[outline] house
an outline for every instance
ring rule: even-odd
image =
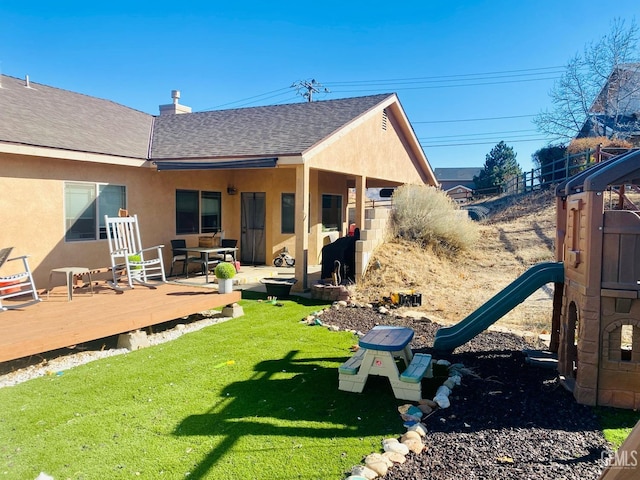
[[[109,265],[103,215],[116,215],[120,207],[138,215],[145,245],[168,244],[172,238],[185,238],[188,245],[198,245],[198,236],[219,234],[239,241],[239,260],[248,264],[267,264],[286,247],[296,259],[296,276],[302,289],[307,287],[307,265],[316,263],[326,237],[347,234],[346,208],[349,188],[356,188],[356,225],[364,226],[365,188],[392,187],[407,183],[437,184],[436,178],[395,93],[322,101],[193,113],[179,102],[179,91],[172,92],[172,103],[160,106],[160,115],[151,115],[102,99],[4,75],[0,79],[0,194],[3,210],[0,246],[15,246],[15,254],[29,254],[36,284],[45,285],[51,269],[74,264],[98,269]],[[165,247],[165,265],[171,260],[171,250]]]
[[[610,138],[617,138],[629,141],[634,145],[640,145],[640,63],[625,63],[617,66],[611,73],[605,84],[599,93],[589,111],[588,117],[576,138],[595,137],[603,136]]]
[[[472,197],[475,186],[474,177],[479,175],[482,168],[436,168],[434,171],[436,178],[440,184],[442,189],[453,199],[458,203],[466,203]]]

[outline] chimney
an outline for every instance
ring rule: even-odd
[[[160,115],[180,114],[187,113],[191,113],[192,111],[191,107],[185,106],[179,104],[180,92],[179,90],[172,90],[171,93],[172,100],[172,104],[159,105]]]

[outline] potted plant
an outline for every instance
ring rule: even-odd
[[[218,280],[218,290],[220,294],[229,293],[233,290],[233,279],[236,274],[236,270],[234,265],[228,262],[221,262],[217,264],[214,270],[215,275]]]

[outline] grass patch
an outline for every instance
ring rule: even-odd
[[[0,389],[0,470],[6,478],[35,478],[42,470],[55,478],[75,479],[122,478],[187,478],[243,479],[340,478],[365,455],[380,449],[381,438],[398,435],[404,430],[396,409],[398,403],[388,385],[370,381],[362,396],[337,390],[337,366],[348,358],[354,335],[305,325],[299,321],[320,306],[284,300],[282,308],[261,301],[262,295],[243,300],[244,316],[194,332],[164,344],[96,361],[66,371],[63,375],[38,378],[13,387]]]
[[[609,442],[616,451],[628,436],[633,428],[640,419],[640,412],[631,410],[626,410],[608,407],[597,407],[596,410],[605,439]]]

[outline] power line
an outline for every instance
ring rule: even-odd
[[[544,67],[529,69],[510,70],[504,71],[489,72],[465,74],[446,75],[422,77],[411,77],[391,79],[377,80],[344,81],[340,82],[326,82],[333,85],[350,85],[372,83],[383,83],[413,81],[429,81],[441,79],[449,79],[465,77],[511,74],[519,74],[522,72],[532,72],[542,70],[555,70],[560,69],[560,72],[552,72],[555,73],[560,73],[564,72],[565,67],[561,66],[555,66],[551,67]]]
[[[248,97],[244,99],[226,103],[211,107],[200,110],[201,111],[207,111],[212,110],[231,105],[238,104],[242,105],[236,105],[236,107],[247,105],[255,102],[249,102],[250,100],[254,100],[259,101],[256,99],[260,98],[259,102],[260,101],[266,100],[280,96],[290,93],[290,87],[284,87],[279,89],[273,90],[269,92]]]
[[[468,137],[477,136],[488,136],[486,135],[492,136],[510,133],[537,132],[537,130],[531,129],[524,129],[522,130],[496,131],[494,132],[476,133],[461,134],[451,135],[440,135],[436,137],[420,137],[419,140],[428,140],[440,138]]]
[[[520,83],[547,80],[556,80],[560,77],[549,77],[545,78],[532,79],[520,80],[512,80],[492,82],[470,83],[454,85],[438,85],[414,87],[392,87],[393,90],[415,90],[426,89],[449,88],[454,88],[476,86],[496,85],[516,83]],[[379,91],[379,89],[353,89],[351,90],[333,90],[336,92],[341,93],[364,92]]]
[[[452,147],[467,146],[477,145],[494,144],[500,143],[500,140],[494,141],[473,142],[469,143],[458,143],[435,145],[426,145],[421,143],[422,148]],[[524,139],[520,140],[516,139],[504,143],[519,143],[537,141],[548,141],[548,137],[542,137],[535,139]]]
[[[511,119],[518,118],[535,117],[537,114],[529,114],[527,115],[504,116],[498,117],[491,117],[479,118],[463,119],[447,120],[425,121],[412,121],[411,124],[428,124],[447,123],[464,122],[483,121],[494,120]]]
[[[409,77],[393,79],[364,80],[327,82],[327,85],[346,86],[390,86],[392,90],[403,90],[429,88],[445,88],[467,86],[489,85],[509,83],[516,83],[554,79],[558,77],[549,77],[533,79],[525,79],[509,80],[498,82],[471,83],[452,85],[440,85],[398,88],[398,85],[406,85],[414,83],[441,82],[450,81],[455,82],[468,81],[475,81],[483,79],[517,77],[539,75],[558,74],[564,71],[562,65],[536,68],[464,74],[445,75],[422,77]],[[284,95],[292,86],[288,86],[260,94],[200,110],[207,111],[235,105],[237,108],[258,103],[262,103],[266,100]],[[355,90],[337,90],[337,92],[379,92],[379,89],[357,89]],[[415,123],[438,123],[436,122],[411,122]],[[517,117],[503,117],[507,118],[519,118]]]

